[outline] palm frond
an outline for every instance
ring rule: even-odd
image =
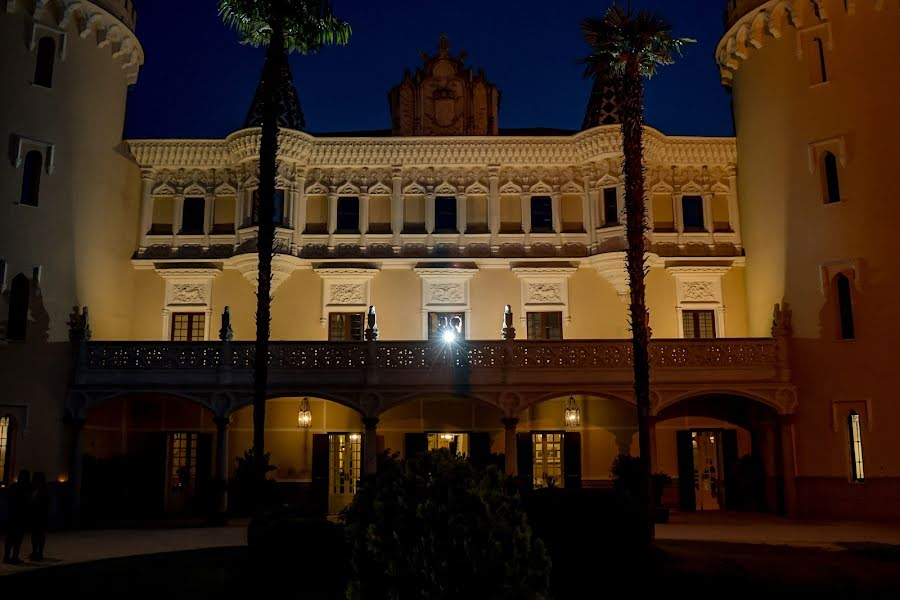
[[[219,13],[224,23],[239,33],[243,43],[255,46],[268,45],[274,23],[279,23],[284,31],[286,49],[290,52],[297,52],[305,54],[313,53],[328,45],[347,45],[352,31],[349,23],[335,16],[328,0],[219,0]]]
[[[696,41],[688,38],[676,38],[671,35],[671,26],[663,17],[648,11],[635,12],[630,8],[626,9],[618,4],[613,4],[604,16],[585,18],[581,24],[582,35],[592,52],[581,61],[585,66],[584,76],[589,78],[601,73],[622,74],[627,58],[637,56],[642,75],[649,78],[656,74],[658,66],[672,64],[677,55],[681,55],[685,46]]]

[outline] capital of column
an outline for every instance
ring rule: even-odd
[[[504,428],[508,430],[512,429],[514,430],[517,426],[520,420],[516,417],[505,417],[500,420],[504,426]]]
[[[362,420],[364,427],[367,431],[371,431],[375,430],[380,419],[377,417],[363,417]]]
[[[230,425],[231,419],[230,415],[223,417],[215,417],[213,420],[215,424],[218,431],[222,431],[227,430]]]

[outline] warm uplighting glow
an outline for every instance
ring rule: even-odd
[[[565,423],[566,427],[577,427],[581,425],[580,410],[576,405],[574,397],[570,396],[567,402],[565,410]]]
[[[305,428],[311,427],[312,421],[312,415],[307,397],[302,399],[298,413],[298,427]]]
[[[66,483],[68,480],[68,474],[66,473],[62,473],[58,475],[57,482],[60,483]]]

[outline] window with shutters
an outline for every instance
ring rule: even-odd
[[[180,432],[169,434],[169,466],[168,473],[170,490],[175,493],[188,494],[192,493],[196,479],[198,434],[193,433]]]
[[[851,477],[853,482],[862,482],[865,478],[863,459],[862,436],[862,431],[860,423],[860,415],[854,411],[850,411],[848,418],[850,449]]]
[[[684,310],[682,314],[684,338],[689,339],[716,338],[715,319],[715,311],[709,310]]]
[[[11,416],[3,416],[0,420],[0,487],[4,487],[10,483],[13,467],[12,463],[14,430],[14,422]]]
[[[171,316],[171,328],[170,341],[182,342],[201,341],[205,341],[206,313],[194,312],[188,313],[173,313]]]
[[[364,331],[365,315],[362,313],[329,313],[329,341],[345,342],[346,341],[358,342],[364,340]]]
[[[534,487],[564,487],[563,466],[563,444],[564,434],[559,432],[532,433],[533,461],[533,471]]]
[[[532,340],[559,340],[563,339],[562,330],[562,312],[527,312],[527,339]]]

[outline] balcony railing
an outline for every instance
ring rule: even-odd
[[[271,342],[269,365],[273,371],[309,370],[322,371],[349,371],[372,368],[389,371],[446,367],[463,367],[473,369],[628,369],[632,363],[631,343],[627,340],[580,340],[576,341],[463,341],[451,344],[426,341],[348,342]],[[108,371],[187,370],[252,370],[254,342],[87,342],[79,369],[84,373]],[[651,342],[651,365],[657,369],[680,368],[719,369],[741,367],[774,367],[779,365],[778,340],[773,338],[677,340],[659,340]]]

